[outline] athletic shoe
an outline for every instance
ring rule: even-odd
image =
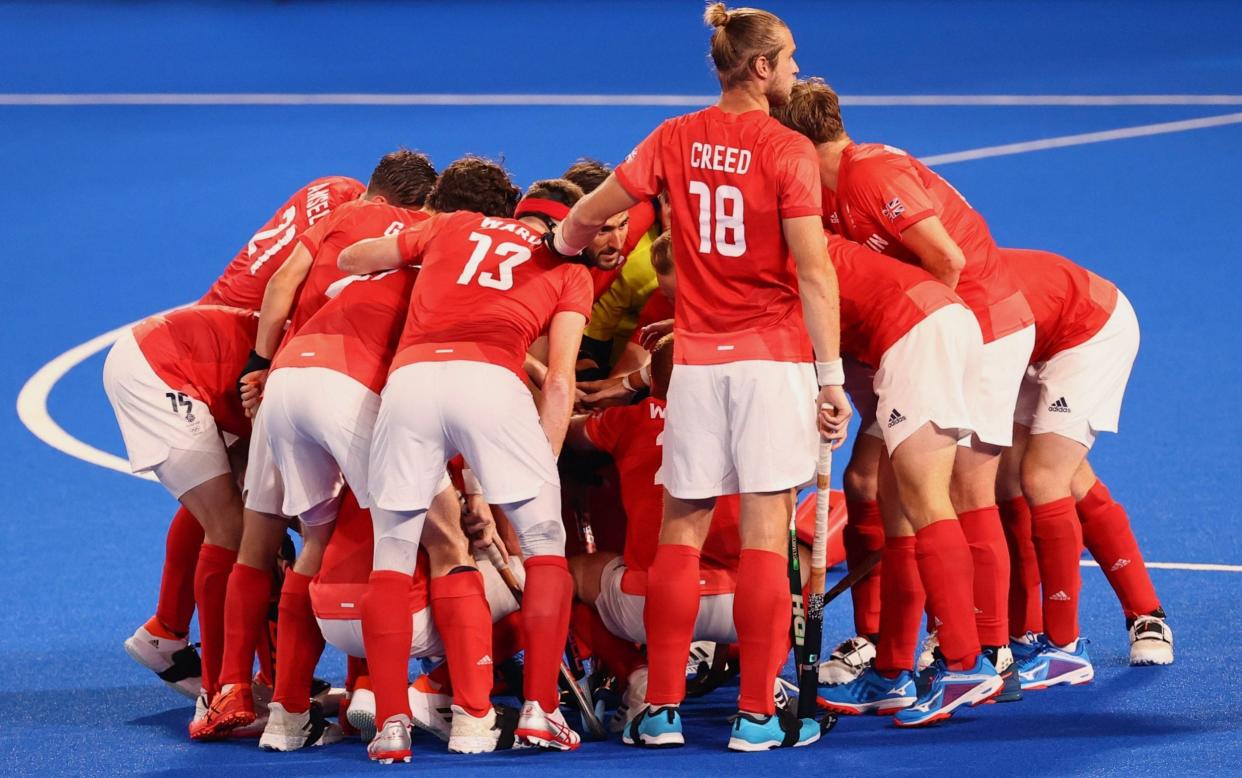
[[[290,713],[280,702],[274,702],[269,705],[269,716],[258,745],[262,750],[287,752],[309,747],[325,745],[333,739],[338,740],[342,737],[338,727],[334,733],[329,734],[329,726],[319,705],[313,704],[303,713]]]
[[[1173,663],[1173,636],[1162,609],[1157,609],[1154,613],[1138,616],[1127,625],[1131,643],[1130,650],[1130,664],[1134,666],[1155,665],[1167,665]]]
[[[191,699],[196,699],[201,691],[201,661],[194,647],[186,639],[159,637],[148,631],[143,624],[123,644],[128,655],[141,665],[152,671],[173,690]]]
[[[816,742],[821,736],[820,724],[813,718],[799,718],[792,711],[778,708],[774,715],[758,716],[740,711],[732,719],[733,726],[727,749],[737,752],[755,752],[784,747],[802,747]]]
[[[619,734],[624,733],[632,711],[636,711],[643,707],[647,688],[648,674],[648,668],[644,666],[636,669],[630,674],[627,680],[627,685],[620,702],[607,724],[608,731],[612,734]]]
[[[908,671],[902,671],[895,679],[886,678],[869,665],[854,681],[826,688],[820,694],[819,706],[836,714],[855,715],[873,713],[877,715],[888,715],[911,705],[917,700],[914,675]]]
[[[250,684],[229,684],[218,693],[203,716],[194,720],[189,727],[190,738],[194,740],[213,740],[229,737],[232,730],[251,724],[257,719]]]
[[[996,647],[984,647],[984,653],[1000,675],[1003,682],[1002,691],[988,702],[1002,703],[1018,701],[1022,699],[1021,687],[1012,650],[1008,645]]]
[[[708,641],[694,641],[690,645],[687,662],[686,677],[691,678],[707,673],[710,669],[714,656],[716,643]]]
[[[916,664],[916,670],[920,675],[936,661],[936,652],[939,646],[938,635],[935,630],[931,630],[924,638]]]
[[[569,727],[559,708],[545,712],[537,701],[527,700],[523,706],[516,729],[516,737],[530,745],[557,750],[576,750],[581,742],[578,733]]]
[[[931,682],[927,693],[919,697],[913,705],[897,712],[893,718],[895,725],[902,727],[926,726],[948,718],[959,708],[965,705],[977,705],[990,699],[1003,689],[1003,682],[990,661],[980,652],[974,667],[967,671],[949,671],[942,661],[936,661],[930,668]]]
[[[419,677],[409,686],[408,697],[414,726],[434,735],[443,741],[449,741],[455,717],[452,708],[452,696],[436,690],[425,675]]]
[[[354,688],[346,713],[346,720],[354,729],[358,731],[362,740],[369,743],[375,738],[377,730],[375,698],[371,689],[362,686]]]
[[[411,762],[411,720],[404,714],[395,714],[386,720],[382,728],[367,746],[368,758],[383,764],[392,764],[396,762]]]
[[[318,678],[312,678],[311,699],[320,705],[324,717],[338,716],[341,711],[341,706],[346,702],[347,692],[343,687],[335,687],[328,681]]]
[[[876,654],[876,646],[866,636],[856,636],[847,639],[839,644],[833,651],[828,659],[820,664],[818,670],[818,682],[822,685],[846,684],[857,678],[874,659]]]
[[[1049,641],[1046,636],[1040,636],[1039,649],[1016,666],[1023,691],[1044,689],[1059,684],[1081,685],[1091,681],[1094,676],[1094,670],[1086,649],[1087,640],[1080,637],[1072,648],[1057,646]]]
[[[1010,637],[1009,646],[1011,650],[1013,660],[1015,664],[1021,664],[1039,651],[1040,635],[1029,631],[1022,637]]]
[[[518,713],[516,709],[506,706],[494,706],[484,717],[474,717],[458,706],[451,705],[452,732],[448,740],[448,751],[458,753],[482,753],[527,747],[515,737],[518,718]]]
[[[643,703],[634,708],[635,714],[626,724],[622,739],[623,744],[654,748],[662,748],[679,747],[685,744],[678,707],[674,705],[656,707]]]

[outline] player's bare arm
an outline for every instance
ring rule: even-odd
[[[282,337],[282,333],[300,286],[305,279],[313,263],[313,256],[305,246],[299,245],[290,257],[272,277],[266,287],[260,311],[255,351],[260,356],[269,359],[273,357]]]
[[[570,420],[565,439],[565,445],[575,451],[590,452],[599,450],[586,432],[587,421],[589,417],[587,414],[575,414]]]
[[[540,423],[555,453],[559,456],[569,423],[575,396],[575,362],[586,320],[580,313],[563,311],[554,315],[549,326],[549,346],[547,372],[544,380],[542,401],[539,407]]]
[[[397,268],[404,264],[398,245],[398,237],[394,235],[363,240],[351,245],[342,251],[338,258],[338,268],[344,272],[359,275]]]
[[[951,288],[956,288],[962,270],[965,266],[965,255],[947,231],[939,218],[935,216],[930,216],[909,227],[901,233],[900,238],[904,245],[919,256],[922,266],[931,274]]]
[[[576,255],[586,248],[610,218],[633,207],[638,201],[625,191],[613,173],[600,186],[577,203],[556,231],[555,247],[558,252],[566,256]]]

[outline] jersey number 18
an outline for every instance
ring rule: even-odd
[[[744,205],[741,191],[736,187],[729,185],[721,185],[715,188],[714,195],[711,188],[704,182],[692,180],[689,184],[689,193],[697,197],[699,205],[699,252],[704,254],[712,252],[713,238],[716,253],[725,257],[740,257],[746,252],[746,243],[744,219]],[[715,222],[714,237],[712,227],[713,203]]]

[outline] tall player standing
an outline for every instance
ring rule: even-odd
[[[809,744],[820,737],[816,722],[776,715],[771,690],[787,655],[790,614],[785,552],[793,488],[814,475],[817,426],[839,446],[850,412],[841,384],[836,278],[827,259],[820,219],[821,204],[816,156],[810,142],[770,118],[770,106],[786,101],[797,74],[793,37],[784,22],[770,12],[747,8],[729,10],[718,2],[708,7],[704,19],[713,28],[711,53],[723,92],[716,106],[668,120],[644,140],[608,180],[574,207],[552,242],[559,254],[576,255],[610,217],[664,190],[670,199],[679,288],[675,314],[678,351],[669,390],[663,466],[666,491],[660,543],[650,570],[646,616],[650,670],[646,702],[627,727],[626,741],[652,747],[684,744],[678,707],[685,695],[685,667],[698,607],[699,558],[717,496],[741,492],[741,553],[737,577],[747,582],[735,599],[734,616],[740,644],[741,689],[729,747],[740,752]]]

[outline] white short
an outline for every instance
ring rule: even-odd
[[[602,621],[611,633],[623,639],[642,644],[647,642],[644,623],[645,596],[629,594],[622,591],[621,581],[626,569],[622,557],[616,557],[604,567],[601,574],[600,594],[595,604]],[[700,596],[699,610],[692,639],[736,644],[737,638],[733,617],[734,593]]]
[[[369,508],[369,460],[373,430],[380,403],[380,397],[361,383],[338,371],[320,367],[279,368],[268,377],[261,406],[265,413],[264,433],[284,485],[282,514],[299,517],[311,508],[336,498],[347,482],[358,498],[360,507]]]
[[[1035,336],[1034,324],[983,346],[979,389],[970,408],[973,431],[982,442],[1003,447],[1012,445],[1012,420],[1021,383],[1034,346]],[[961,445],[969,445],[969,439],[964,439]]]
[[[361,619],[324,619],[316,618],[326,642],[349,656],[366,658]],[[480,562],[479,567],[493,623],[518,610],[519,605],[499,574],[490,563]],[[443,656],[445,652],[441,639],[435,627],[430,608],[424,608],[412,614],[412,637],[410,651],[410,657]],[[524,570],[517,558],[510,558],[510,567],[520,583],[524,584]]]
[[[818,440],[815,418],[816,384],[812,364],[754,360],[714,365],[674,365],[669,386],[663,451],[662,480],[671,495],[680,499],[698,499],[736,493],[775,492],[803,484],[813,476]]]
[[[382,394],[371,453],[371,504],[390,511],[426,510],[442,481],[446,462],[461,453],[480,481],[487,502],[504,505],[528,500],[538,495],[544,483],[559,489],[559,477],[553,451],[542,428],[530,391],[511,371],[489,363],[464,361],[414,363],[393,372]]]
[[[874,374],[873,389],[876,405],[873,422],[864,432],[883,439],[890,454],[915,431],[929,422],[960,439],[970,436],[972,429],[972,408],[977,406],[983,345],[981,333],[975,315],[963,305],[948,305],[934,312],[911,329],[882,355],[879,368]]]
[[[284,483],[268,440],[266,403],[260,403],[258,411],[252,421],[252,433],[249,443],[247,463],[242,491],[245,507],[252,511],[291,518],[297,515],[283,514],[284,494]]]
[[[1116,432],[1125,390],[1139,346],[1140,334],[1138,322],[1132,306],[1126,297],[1119,292],[1115,309],[1101,330],[1084,343],[1055,354],[1045,362],[1032,365],[1027,371],[1019,397],[1015,421],[1029,428],[1033,434],[1054,433],[1079,442],[1090,449],[1099,432]]]
[[[133,473],[153,471],[160,482],[176,498],[208,480],[230,472],[230,465],[225,444],[205,402],[180,392],[167,385],[153,370],[138,346],[132,332],[126,332],[116,342],[107,356],[103,370],[103,385],[117,419]]]

